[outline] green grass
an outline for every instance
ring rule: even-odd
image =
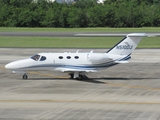
[[[9,47],[24,48],[22,47],[29,48],[110,48],[120,41],[123,37],[65,37],[67,38],[63,37],[5,37],[1,36],[0,39],[0,47]],[[143,38],[139,45],[138,44],[138,48],[160,48],[160,38],[158,37],[152,37],[148,38]]]
[[[0,32],[160,32],[160,27],[150,27],[134,28],[100,28],[102,27],[96,28],[22,28],[6,27],[0,27]]]
[[[154,48],[160,48],[160,37],[151,37],[147,38],[143,38],[137,48],[151,48],[149,49]]]
[[[9,47],[24,48],[22,47],[31,48],[110,48],[113,46],[123,38],[124,37],[8,37],[0,36],[0,47]],[[128,33],[137,32],[160,32],[160,27],[152,27],[132,28],[18,28],[4,27],[0,27],[0,32],[73,32],[77,33],[90,32],[130,32]],[[160,38],[158,37],[153,37],[149,38],[143,38],[143,39],[138,46],[138,48],[160,48]]]

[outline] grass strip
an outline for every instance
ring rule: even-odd
[[[110,48],[112,47],[122,39],[124,37],[65,37],[67,38],[63,37],[8,37],[0,36],[0,47],[17,48]],[[160,48],[160,38],[158,37],[151,37],[147,38],[143,38],[142,40],[138,46],[138,48]]]
[[[100,28],[102,27],[94,28],[28,28],[12,27],[0,27],[0,32],[128,32],[132,33],[133,32],[160,32],[160,27],[150,27],[134,28],[106,28],[108,27],[104,28],[106,27]]]

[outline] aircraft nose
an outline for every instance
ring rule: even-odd
[[[8,69],[12,69],[12,65],[10,63],[4,66],[6,67],[4,68]]]
[[[10,63],[4,66],[6,67],[4,68],[9,69],[15,69],[17,67],[14,63]]]

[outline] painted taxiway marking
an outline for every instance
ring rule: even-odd
[[[103,104],[148,104],[148,105],[152,104],[155,105],[153,104],[158,104],[159,106],[160,102],[125,102],[111,101],[99,101],[85,100],[87,101],[83,100],[85,101],[81,100],[0,100],[0,103],[4,103],[2,102],[9,103],[67,103],[65,102],[74,103],[88,103]]]

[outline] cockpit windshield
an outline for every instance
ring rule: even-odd
[[[40,57],[41,56],[37,54],[33,56],[30,58],[36,61],[38,61]]]
[[[41,61],[45,61],[46,59],[45,55],[44,57],[43,55],[40,60]]]

